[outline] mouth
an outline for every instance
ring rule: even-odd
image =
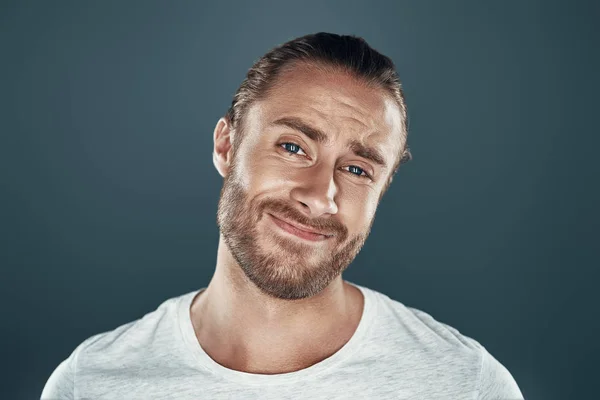
[[[286,221],[282,219],[271,214],[268,214],[274,223],[280,228],[286,232],[300,238],[314,242],[326,240],[334,236],[327,234],[321,233],[309,230],[306,228],[298,226],[291,222]]]

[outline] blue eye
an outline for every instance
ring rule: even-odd
[[[287,143],[282,143],[282,145],[286,151],[292,154],[298,154],[297,152],[298,150],[302,150],[300,146],[294,143],[286,142]],[[291,147],[293,149],[288,149]],[[285,146],[288,145],[290,146]]]
[[[350,169],[354,168],[354,169],[359,171],[357,175],[356,173],[355,175],[360,176],[364,176],[362,175],[364,172],[367,178],[368,176],[364,170],[359,167],[351,165],[352,166],[349,166]],[[349,172],[353,173],[352,171]]]
[[[279,147],[281,147],[290,154],[299,155],[298,151],[304,152],[300,146],[292,142],[280,143]],[[361,178],[371,179],[370,175],[363,169],[357,166],[351,165],[347,167],[351,170],[348,170],[351,174]]]

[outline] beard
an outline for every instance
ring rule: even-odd
[[[318,294],[346,269],[362,248],[370,232],[374,215],[365,231],[350,237],[346,228],[335,219],[312,220],[285,201],[273,198],[266,198],[257,202],[251,201],[242,186],[236,181],[235,161],[229,174],[225,177],[218,205],[217,223],[230,252],[249,280],[264,293],[274,298],[292,300],[307,298]],[[259,232],[258,224],[267,213],[273,213],[277,215],[335,235],[314,246],[299,239],[287,237],[271,230]]]

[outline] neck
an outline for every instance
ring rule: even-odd
[[[362,314],[363,302],[362,293],[356,288],[343,281],[341,275],[333,281],[320,293],[312,297],[293,301],[273,298],[260,291],[246,276],[234,259],[221,236],[219,243],[216,268],[213,277],[205,291],[195,298],[191,307],[191,316],[196,335],[204,351],[215,361],[228,368],[245,372],[269,374],[290,372],[308,367],[328,357],[337,351],[348,341],[355,331]]]

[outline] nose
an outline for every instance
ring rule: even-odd
[[[300,203],[305,213],[309,213],[311,217],[319,217],[324,214],[335,214],[339,211],[334,199],[337,190],[331,169],[326,168],[323,166],[315,166],[303,176],[302,181],[295,186],[291,192],[292,199]]]

